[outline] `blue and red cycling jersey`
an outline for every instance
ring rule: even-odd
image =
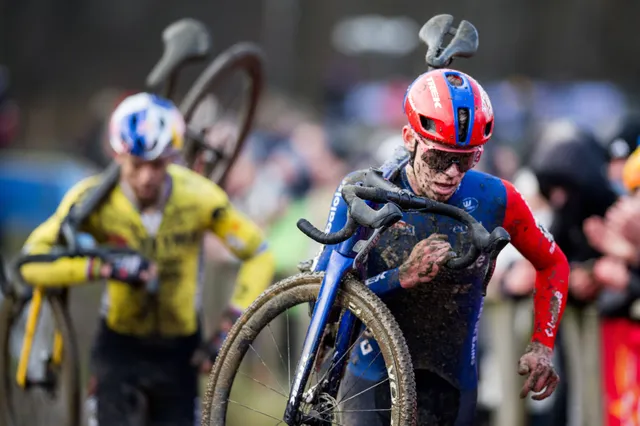
[[[398,267],[406,260],[417,243],[434,233],[445,234],[455,251],[467,250],[469,244],[466,226],[447,217],[415,211],[403,212],[403,219],[385,232],[367,259],[367,285],[381,296],[397,320],[405,336],[415,369],[425,369],[435,372],[463,391],[475,389],[478,381],[476,357],[477,330],[483,305],[483,281],[489,260],[482,255],[475,264],[463,270],[457,271],[442,268],[435,279],[411,289],[402,289],[398,279]],[[534,326],[532,340],[553,348],[557,329],[567,298],[569,266],[565,256],[548,232],[536,222],[526,201],[511,183],[482,172],[472,170],[467,172],[457,190],[447,203],[465,210],[490,231],[499,226],[504,227],[511,236],[511,243],[537,270],[534,298]],[[348,368],[354,373],[371,380],[378,380],[386,376],[385,365],[375,341],[366,333],[361,338],[352,354]],[[334,195],[325,231],[334,232],[344,227],[348,208],[341,196],[339,188]],[[317,271],[325,270],[331,252],[336,246],[325,246],[313,267]],[[399,187],[412,191],[403,167],[391,181]],[[358,182],[361,173],[356,172],[347,176],[341,184]]]

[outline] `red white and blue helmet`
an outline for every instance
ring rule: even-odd
[[[493,131],[494,115],[491,103],[487,94],[477,81],[466,74],[459,71],[448,69],[438,69],[420,75],[408,88],[404,100],[404,110],[410,125],[419,135],[434,142],[453,147],[466,148],[482,146],[490,139]]]
[[[171,101],[149,93],[139,93],[127,97],[117,106],[111,116],[109,130],[110,143],[115,152],[121,154],[127,153],[149,161],[175,154],[183,145],[185,129],[185,124],[182,114]]]

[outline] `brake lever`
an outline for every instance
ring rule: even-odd
[[[358,253],[355,258],[353,262],[353,269],[358,270],[366,260],[368,255],[378,242],[383,233],[391,226],[383,226],[379,228],[376,228],[370,238],[366,240],[362,240],[354,245],[354,250],[358,250]],[[359,243],[365,241],[359,249],[358,245]]]

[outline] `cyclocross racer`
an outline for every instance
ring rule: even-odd
[[[501,225],[510,233],[513,244],[537,269],[533,337],[519,363],[518,373],[528,376],[521,393],[523,399],[530,392],[543,392],[532,397],[540,401],[552,394],[559,380],[551,361],[555,337],[567,298],[569,266],[565,256],[552,237],[534,218],[526,202],[511,183],[472,169],[480,159],[484,145],[492,136],[494,116],[490,100],[483,88],[469,75],[449,69],[440,69],[422,74],[408,87],[403,106],[409,123],[402,130],[406,154],[384,164],[382,169],[395,185],[417,194],[464,209],[490,231]],[[477,329],[483,305],[483,280],[489,259],[482,257],[472,266],[462,271],[452,271],[443,265],[464,242],[466,228],[448,217],[405,211],[403,219],[386,232],[368,257],[368,285],[390,291],[382,297],[398,321],[407,341],[416,373],[418,397],[418,420],[420,425],[472,425],[475,412],[478,379],[476,356]],[[371,426],[389,424],[388,411],[375,409],[389,407],[389,387],[377,386],[372,392],[364,392],[386,378],[384,359],[378,355],[378,345],[364,334],[353,353],[343,382],[343,389],[358,385],[349,395],[363,394],[350,400],[345,410],[346,424]],[[325,232],[336,232],[345,225],[348,207],[337,190]],[[314,267],[316,271],[325,270],[333,246],[325,246]],[[363,174],[356,172],[346,176],[342,184],[359,182]],[[368,409],[367,416],[361,412],[351,418],[348,413]]]
[[[110,142],[121,168],[120,181],[106,199],[88,218],[83,230],[93,236],[97,243],[128,247],[139,251],[142,255],[117,255],[105,262],[92,258],[63,258],[54,262],[27,264],[20,269],[26,281],[40,287],[66,286],[103,278],[109,279],[103,298],[102,319],[93,352],[94,367],[97,381],[98,423],[102,426],[121,425],[138,412],[135,395],[142,394],[146,400],[148,425],[194,426],[196,410],[198,366],[193,365],[192,358],[200,343],[200,285],[202,278],[202,241],[205,231],[213,231],[242,262],[232,303],[224,314],[223,327],[212,340],[214,345],[221,344],[226,332],[239,315],[271,282],[274,271],[274,260],[258,227],[231,206],[224,191],[209,180],[179,165],[171,164],[182,144],[185,124],[180,112],[170,101],[141,92],[124,99],[112,114],[110,125]],[[100,182],[100,176],[94,176],[79,183],[66,194],[57,211],[31,234],[24,249],[31,254],[52,252],[58,242],[61,224],[72,207]],[[153,300],[141,284],[156,276],[160,279],[159,293]],[[213,357],[216,348],[210,348]]]

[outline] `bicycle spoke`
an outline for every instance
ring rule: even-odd
[[[345,397],[347,397],[350,391],[354,388],[357,383],[357,380],[361,378],[362,376],[368,369],[378,357],[381,353],[381,351],[379,351],[373,359],[368,365],[358,376],[354,382],[348,390],[344,394]]]
[[[390,411],[393,409],[389,408],[387,409],[367,409],[351,410],[347,410],[333,411],[333,413],[340,413],[359,412],[383,412]]]
[[[269,386],[250,376],[245,373],[238,371],[238,374],[242,375],[268,389],[285,398],[286,399],[288,399],[288,396],[277,390]]]
[[[325,422],[326,422],[325,420],[320,417],[312,416],[307,416],[313,419],[319,420]],[[332,420],[331,425],[344,426],[343,424],[333,421]],[[323,414],[324,413],[319,413],[319,415]]]
[[[382,384],[390,380],[389,379],[388,377],[383,380],[358,393],[340,402],[340,404],[346,403],[348,401]]]
[[[271,323],[267,324],[267,328],[268,328],[272,339],[275,345],[282,364],[283,369],[287,369],[286,368],[284,361],[284,360],[280,351],[274,335],[271,328]]]
[[[230,399],[228,399],[228,402],[231,402],[236,404],[242,407],[252,411],[278,421],[281,422],[277,424],[282,424],[282,420],[270,415],[255,409],[242,404]]]
[[[331,368],[329,368],[327,372],[323,375],[319,381],[320,382],[326,378],[326,377],[333,369],[338,364],[343,360],[346,355],[350,353],[353,348],[357,343],[359,339],[362,335],[364,331],[364,329],[363,329],[358,336],[354,341],[354,342],[342,356],[334,363],[333,364]]]
[[[280,383],[277,377],[269,368],[265,362],[253,346],[252,344],[249,344],[249,346],[258,357],[267,370],[274,378],[276,382],[284,394],[286,392]]]
[[[379,382],[360,392],[344,400],[339,402],[338,405],[343,404],[352,399],[384,383],[389,380],[388,376],[387,378]],[[331,407],[319,413],[319,415],[321,415],[328,412],[328,411],[332,409]],[[362,410],[354,410],[357,411],[364,411]]]

